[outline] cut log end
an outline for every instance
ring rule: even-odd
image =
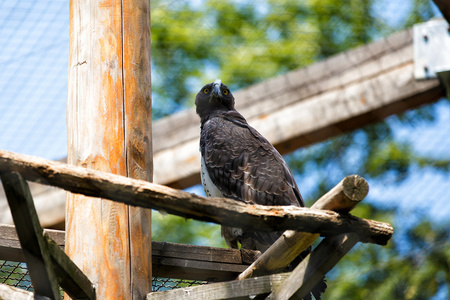
[[[362,201],[367,195],[369,190],[369,186],[366,180],[363,178],[357,175],[352,175],[345,177],[342,184],[344,194],[349,199],[347,200],[358,202]]]

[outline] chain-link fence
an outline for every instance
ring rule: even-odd
[[[26,263],[8,261],[0,260],[0,283],[5,284],[23,289],[29,291],[33,291],[33,289],[30,278]],[[152,277],[152,291],[163,291],[177,288],[194,286],[199,285],[207,284],[207,281],[187,280],[180,279],[166,278]],[[62,289],[60,294],[63,295]]]

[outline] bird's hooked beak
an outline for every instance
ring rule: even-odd
[[[218,97],[222,96],[222,94],[220,89],[221,85],[221,81],[222,80],[218,79],[214,82],[213,87],[211,94],[211,99],[214,96],[218,98]]]

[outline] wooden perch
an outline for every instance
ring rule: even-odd
[[[269,274],[285,267],[302,252],[308,248],[320,235],[303,232],[299,232],[292,230],[288,230],[252,264],[242,273],[238,277],[239,280],[265,274]],[[332,189],[318,200],[314,204],[311,208],[315,209],[326,210],[330,209],[344,213],[348,213],[352,209],[361,201],[365,198],[368,192],[368,184],[364,179],[356,175],[352,175],[345,178]],[[393,230],[391,226],[391,235]]]
[[[340,214],[334,212],[288,206],[283,207],[279,206],[246,205],[230,199],[222,198],[206,198],[145,181],[133,179],[117,175],[50,161],[40,158],[28,156],[0,150],[0,172],[20,172],[25,179],[43,184],[56,186],[75,193],[81,193],[88,196],[105,198],[130,205],[165,211],[178,216],[216,223],[224,225],[262,231],[269,231],[295,229],[299,231],[332,235],[349,232],[355,232],[361,241],[385,245],[392,235],[393,229],[389,224]]]

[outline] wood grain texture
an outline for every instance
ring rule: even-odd
[[[277,274],[243,280],[241,281],[231,281],[220,283],[212,283],[206,285],[175,289],[162,292],[154,292],[147,295],[147,300],[162,300],[199,299],[206,299],[210,300],[219,299],[249,299],[249,295],[254,295],[255,297],[259,295],[265,295],[270,293],[272,289],[280,285],[289,275],[289,273],[280,273],[282,274]],[[256,299],[263,299],[259,297]]]
[[[152,127],[151,92],[150,51],[151,47],[150,32],[150,1],[135,0],[131,1],[122,1],[123,45],[124,106],[125,138],[127,176],[132,178],[152,181],[153,173],[152,146]],[[151,215],[151,209],[129,206],[128,211],[130,246],[130,259],[131,269],[130,273],[131,299],[144,299],[146,294],[152,289]]]
[[[59,244],[54,241],[48,233],[44,233],[44,237],[46,242],[48,251],[52,262],[53,268],[59,284],[66,293],[73,299],[86,299],[95,300],[96,296],[95,289],[93,285],[83,272],[79,269],[61,248]]]
[[[18,262],[25,262],[25,260],[18,238],[15,227],[16,226],[12,225],[0,224],[0,260],[6,260]],[[64,250],[65,240],[65,231],[44,229],[44,234],[48,234],[58,245],[60,247]]]
[[[30,156],[0,150],[0,172],[7,171],[18,171],[28,180],[56,186],[75,193],[82,193],[87,196],[106,198],[130,205],[160,210],[176,215],[214,223],[260,231],[268,231],[294,229],[300,231],[318,233],[329,235],[339,234],[345,232],[355,232],[363,242],[370,242],[385,245],[393,234],[393,229],[390,224],[369,220],[362,219],[349,215],[342,215],[332,211],[289,206],[274,206],[248,205],[224,198],[208,198],[141,180],[137,180],[113,174],[80,167],[73,166]]]
[[[290,275],[282,284],[277,287],[275,287],[273,291],[266,299],[271,300],[275,299],[279,300],[290,299],[301,299],[310,292],[317,282],[323,279],[326,273],[332,269],[352,248],[358,241],[357,236],[350,234],[351,235],[344,234],[338,236],[326,238],[292,271]]]
[[[68,132],[68,161],[73,164],[92,169],[150,180],[152,175],[151,144],[151,107],[149,79],[150,75],[149,47],[150,41],[149,12],[149,1],[133,0],[113,0],[98,2],[76,0],[70,2],[70,31],[69,76],[67,112]],[[144,209],[129,209],[125,204],[70,194],[66,206],[66,230],[67,234],[66,251],[97,286],[97,297],[105,299],[132,299],[146,294],[151,283],[150,212]]]

